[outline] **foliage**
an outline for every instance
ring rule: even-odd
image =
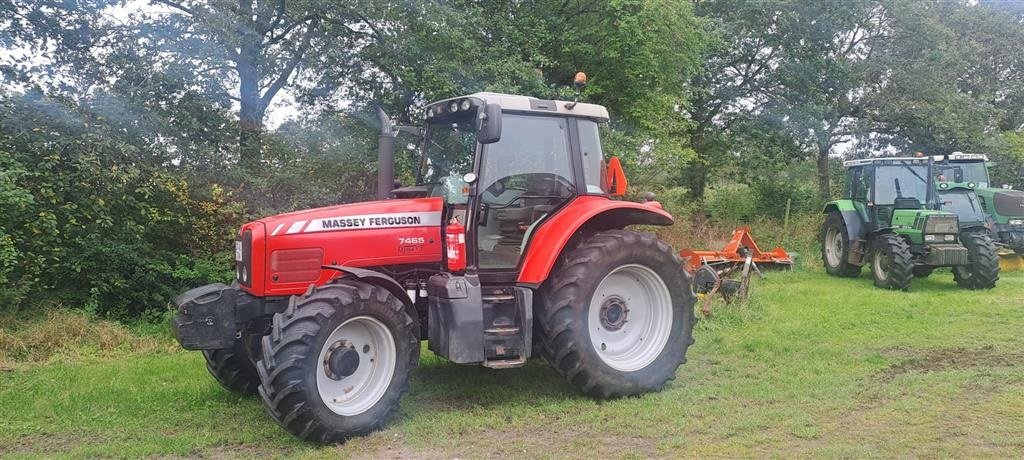
[[[27,297],[35,304],[44,299],[61,299],[99,313],[133,316],[160,305],[182,287],[217,277],[202,263],[202,257],[211,254],[214,247],[225,248],[239,219],[238,206],[222,206],[217,196],[197,197],[187,182],[158,169],[153,158],[123,140],[123,136],[100,116],[81,109],[75,110],[37,95],[23,98],[6,98],[0,105],[0,163],[5,164],[5,199],[4,240],[10,242],[5,248],[6,278],[2,295],[9,300],[8,307]]]

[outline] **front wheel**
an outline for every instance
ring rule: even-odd
[[[259,392],[272,418],[289,432],[301,439],[323,443],[338,442],[382,428],[397,408],[401,397],[408,390],[411,371],[417,366],[420,352],[417,321],[407,313],[401,301],[384,289],[358,281],[343,280],[314,290],[301,297],[293,297],[285,311],[274,316],[272,332],[263,338],[263,359],[256,364],[261,382]]]
[[[893,234],[882,234],[875,239],[871,255],[874,283],[878,288],[908,291],[913,277],[913,257],[908,243],[900,236]]]
[[[210,350],[203,350],[203,354],[207,364],[208,371],[222,387],[232,392],[243,395],[255,395],[260,381],[255,367],[244,351],[244,342],[238,340],[233,348]]]
[[[554,369],[587,394],[603,398],[640,394],[659,390],[675,376],[677,368],[684,362],[687,348],[693,343],[692,331],[695,320],[693,310],[695,301],[689,276],[682,268],[682,261],[666,244],[649,235],[623,230],[613,230],[593,234],[575,248],[563,254],[551,277],[542,288],[538,319],[542,338],[541,353]]]
[[[981,232],[971,232],[961,234],[961,241],[968,250],[968,265],[953,267],[954,279],[960,287],[970,289],[989,289],[994,288],[999,277],[999,257],[995,243],[989,235]]]

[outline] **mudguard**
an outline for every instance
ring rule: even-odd
[[[848,236],[852,240],[863,238],[866,232],[860,213],[855,208],[852,200],[836,200],[826,204],[823,211],[823,215],[834,211],[839,212],[842,216],[847,229]]]
[[[612,200],[603,196],[579,196],[548,219],[535,231],[527,247],[523,258],[524,263],[517,280],[518,284],[536,288],[546,280],[559,255],[573,236],[583,228],[598,231],[620,228],[636,224],[667,226],[674,223],[673,217],[667,212],[661,209],[657,202],[640,203]]]
[[[412,313],[416,311],[413,302],[404,288],[393,278],[385,274],[372,270],[360,268],[334,265],[323,265],[322,269],[334,270],[342,273],[342,277],[349,277],[378,286],[388,291],[401,301],[406,307],[410,308]]]

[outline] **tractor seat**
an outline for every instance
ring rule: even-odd
[[[903,197],[901,198],[896,198],[894,204],[894,209],[921,209],[921,203],[919,199],[915,197]]]

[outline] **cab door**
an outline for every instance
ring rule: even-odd
[[[477,211],[475,232],[476,264],[482,273],[515,273],[521,261],[521,256],[532,232],[541,220],[576,196],[576,183],[571,157],[574,143],[570,141],[570,120],[558,116],[515,114],[505,113],[502,119],[502,133],[500,141],[483,146],[478,163],[479,178],[476,187],[476,204],[472,207]]]

